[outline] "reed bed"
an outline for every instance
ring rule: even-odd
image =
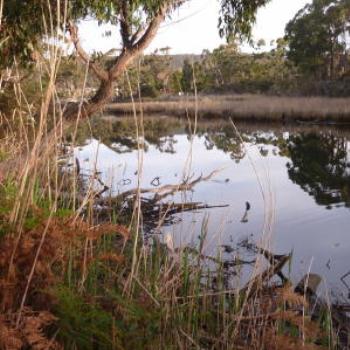
[[[338,338],[332,330],[330,316],[326,313],[316,320],[311,320],[312,306],[302,293],[297,294],[289,282],[278,283],[271,279],[291,257],[285,255],[282,260],[270,261],[270,268],[258,252],[252,264],[251,279],[245,284],[240,279],[240,256],[234,256],[231,261],[222,261],[220,249],[215,256],[206,256],[202,250],[210,236],[205,221],[196,247],[174,247],[168,235],[164,240],[154,238],[146,244],[141,218],[145,215],[141,188],[135,189],[130,214],[120,217],[118,208],[109,208],[110,215],[102,221],[95,212],[95,203],[99,201],[90,183],[81,184],[73,175],[56,169],[58,159],[62,154],[54,146],[50,152],[32,162],[21,164],[18,169],[20,176],[7,177],[2,181],[0,193],[0,347],[6,349],[258,349],[312,349],[335,348]],[[265,235],[266,241],[261,243],[268,247],[272,222],[271,193],[267,193]],[[11,144],[3,143],[4,154],[10,155]],[[262,182],[262,190],[267,191],[270,184]],[[56,142],[61,142],[58,134]]]
[[[247,95],[200,95],[198,98],[198,115],[202,117],[215,118],[215,117],[228,118],[245,121],[269,121],[273,122],[288,121],[308,121],[331,122],[350,122],[350,98],[302,97],[286,97],[255,95]],[[170,98],[167,100],[144,101],[142,104],[144,113],[151,114],[159,114],[179,116],[185,116],[188,112],[194,114],[195,110],[194,97],[190,96],[185,96],[180,98]],[[132,105],[129,103],[115,103],[107,105],[107,112],[118,115],[129,115],[132,111]]]
[[[231,264],[223,261],[219,249],[216,256],[206,257],[202,251],[209,234],[205,221],[196,247],[173,247],[171,237],[166,237],[165,242],[156,238],[146,245],[142,222],[142,190],[138,186],[130,215],[118,216],[118,211],[110,207],[110,215],[102,221],[96,214],[96,194],[91,183],[86,183],[78,176],[76,166],[71,173],[64,170],[66,155],[62,142],[66,129],[60,108],[52,110],[50,106],[58,106],[55,79],[60,60],[59,50],[52,48],[48,59],[38,63],[38,78],[44,70],[49,77],[47,84],[42,84],[41,105],[33,112],[18,81],[13,85],[17,105],[9,116],[1,115],[0,174],[0,349],[92,349],[309,349],[336,348],[339,336],[333,331],[330,313],[326,312],[316,320],[311,319],[312,304],[307,301],[304,291],[298,294],[286,279],[278,285],[272,278],[289,260],[291,256],[275,257],[267,254],[265,250],[257,249],[251,279],[243,286],[239,278],[240,257],[233,257]],[[268,238],[273,220],[272,195],[267,187],[265,234]],[[135,132],[138,137],[144,137],[143,113],[138,114],[135,100],[133,111],[135,122]],[[49,15],[47,19],[52,32],[47,35],[55,38],[55,31]],[[201,98],[193,108],[199,112],[203,107]],[[139,167],[142,168],[142,145],[139,145]],[[270,266],[266,268],[261,255],[267,256]],[[192,108],[188,100],[181,109]],[[142,105],[144,112],[149,108],[147,103]],[[3,1],[0,0],[0,20]],[[96,181],[96,173],[89,180]]]
[[[337,348],[338,337],[332,328],[330,313],[326,311],[315,320],[311,319],[313,304],[308,302],[303,292],[297,293],[287,279],[277,283],[273,278],[292,257],[266,259],[258,248],[254,261],[250,262],[252,271],[250,280],[244,284],[240,273],[243,263],[238,254],[229,261],[223,261],[219,248],[216,255],[206,256],[203,249],[211,235],[204,221],[196,247],[173,247],[171,237],[145,239],[144,225],[145,206],[140,186],[134,191],[129,214],[120,215],[119,207],[110,207],[107,216],[96,215],[96,204],[99,200],[91,183],[97,179],[94,173],[86,184],[75,172],[66,172],[58,163],[67,156],[61,146],[63,128],[60,111],[52,115],[47,107],[54,98],[55,85],[52,77],[52,82],[43,93],[43,100],[38,117],[23,108],[2,125],[6,131],[0,147],[4,164],[15,161],[16,167],[6,169],[0,183],[0,349],[263,349],[310,349]],[[266,198],[266,219],[262,246],[269,249],[274,212],[272,194],[268,177],[259,181]],[[144,137],[143,114],[136,113],[134,108],[135,129],[139,137]],[[53,78],[59,59],[52,54],[53,60],[49,66]],[[184,165],[184,179],[189,171],[192,154],[189,149],[188,164]],[[31,118],[39,118],[37,128],[26,122]],[[186,192],[186,186],[175,185],[171,188]],[[139,145],[139,160],[142,167],[142,145]],[[19,155],[24,152],[26,156],[18,163]],[[28,141],[16,143],[17,139]],[[164,220],[162,211],[159,220]]]

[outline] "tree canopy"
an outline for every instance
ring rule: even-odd
[[[138,35],[150,25],[155,18],[161,13],[165,16],[171,16],[173,10],[189,0],[80,0],[63,2],[40,0],[8,0],[4,2],[3,17],[1,25],[1,33],[2,39],[6,39],[2,46],[1,61],[7,64],[15,57],[22,59],[30,59],[33,51],[38,45],[43,37],[52,34],[57,30],[64,32],[68,30],[69,21],[77,22],[89,18],[97,19],[100,24],[109,22],[120,26],[124,46],[130,46],[138,39]],[[218,16],[219,20],[218,25],[220,35],[228,37],[238,34],[242,37],[250,36],[251,26],[255,19],[256,12],[259,7],[265,4],[271,0],[221,0],[221,10]]]
[[[288,58],[292,60],[304,73],[308,73],[318,77],[327,78],[335,78],[341,69],[341,61],[342,55],[346,54],[346,37],[349,32],[350,4],[350,0],[313,0],[312,4],[308,4],[298,12],[294,18],[290,21],[286,27],[286,37],[289,43],[289,49]]]
[[[95,95],[89,101],[84,103],[83,108],[74,105],[65,114],[67,118],[74,118],[79,111],[86,117],[98,111],[112,96],[114,83],[121,74],[132,61],[144,51],[155,37],[160,26],[167,16],[171,16],[174,10],[190,0],[81,0],[71,1],[41,0],[7,0],[4,4],[1,32],[2,49],[0,55],[0,67],[9,66],[16,57],[22,62],[28,62],[33,58],[33,54],[38,48],[45,38],[55,37],[68,40],[74,45],[77,56],[85,63],[100,81],[100,86]],[[83,48],[80,42],[78,22],[91,17],[101,23],[111,23],[119,28],[122,45],[119,55],[111,62],[107,66],[90,56]],[[219,0],[221,7],[218,24],[219,34],[229,39],[233,35],[242,38],[250,36],[251,26],[255,19],[257,9],[271,0]]]

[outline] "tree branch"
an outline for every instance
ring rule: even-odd
[[[135,32],[132,36],[131,39],[131,43],[134,44],[137,39],[138,41],[140,37],[143,32],[144,32],[145,28],[145,27],[141,25]]]
[[[166,14],[170,8],[170,5],[164,5],[159,11],[157,15],[153,18],[142,36],[132,47],[132,51],[137,52],[143,51],[150,43],[154,38],[161,24],[164,20]]]
[[[141,38],[134,44],[129,47],[124,47],[122,52],[116,60],[114,64],[109,71],[109,75],[113,80],[117,78],[121,71],[126,67],[128,63],[139,55],[144,51],[154,38],[161,24],[164,20],[167,12],[170,8],[169,4],[161,7],[158,13],[151,21]]]
[[[77,52],[84,61],[89,64],[101,81],[100,87],[94,96],[88,101],[83,103],[81,107],[76,105],[66,110],[65,115],[66,119],[71,119],[77,116],[80,111],[82,118],[87,117],[101,110],[107,101],[112,97],[114,81],[120,77],[120,76],[130,63],[143,52],[155,37],[160,26],[164,20],[167,13],[172,9],[189,0],[175,0],[161,6],[157,14],[152,17],[146,29],[137,30],[132,36],[130,17],[127,13],[128,9],[124,10],[124,16],[122,8],[119,15],[123,23],[124,20],[123,28],[121,28],[121,34],[123,38],[123,47],[120,55],[116,57],[112,65],[108,70],[104,70],[93,62],[90,62],[90,58],[82,48],[79,42],[76,27],[70,23],[69,27],[72,39],[75,45]],[[137,43],[132,42],[137,40]],[[139,40],[136,39],[140,36]]]
[[[158,13],[151,21],[149,25],[140,39],[133,45],[132,50],[138,52],[142,52],[150,43],[154,38],[161,24],[165,19],[166,14],[172,9],[180,6],[188,0],[177,0],[164,5],[163,5],[158,12]]]
[[[132,44],[131,39],[131,27],[129,13],[127,6],[127,1],[123,1],[121,10],[120,27],[120,31],[123,43],[124,48],[130,48]]]
[[[72,41],[79,56],[92,70],[100,80],[107,81],[109,77],[108,76],[108,72],[102,68],[95,62],[91,61],[90,57],[87,53],[82,47],[78,36],[78,29],[76,25],[71,22],[68,24],[68,28],[70,33],[71,41]]]

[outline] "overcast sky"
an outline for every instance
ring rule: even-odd
[[[166,21],[161,27],[157,36],[148,51],[153,51],[157,48],[169,46],[172,54],[187,53],[200,53],[205,49],[211,50],[223,43],[218,34],[217,27],[219,4],[219,0],[191,0],[173,15],[171,19]],[[286,23],[293,18],[297,11],[307,3],[311,2],[311,0],[273,0],[266,7],[259,10],[256,24],[253,31],[254,39],[258,40],[262,38],[268,43],[277,38],[283,36]],[[80,33],[82,37],[83,46],[90,51],[96,50],[105,52],[114,47],[118,46],[118,34],[114,27],[98,27],[97,23],[91,21],[87,21],[80,26]],[[108,30],[112,30],[112,37],[104,36],[103,33]]]

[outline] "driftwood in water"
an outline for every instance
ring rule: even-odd
[[[309,296],[316,296],[318,288],[322,281],[322,279],[319,275],[310,273],[310,274],[304,276],[301,280],[297,285],[295,289],[296,292],[300,294],[305,294]]]
[[[289,262],[291,258],[291,254],[285,255],[280,255],[274,254],[268,250],[260,247],[255,244],[248,241],[249,240],[244,240],[239,244],[244,248],[256,255],[259,254],[265,257],[269,264],[269,266],[260,274],[251,279],[246,285],[246,286],[242,288],[241,292],[248,293],[247,297],[251,296],[259,290],[261,286],[266,285],[274,276],[278,276],[281,280],[283,285],[284,284],[290,281],[288,279],[283,273],[283,269],[285,265]]]
[[[89,197],[92,201],[86,200],[86,196],[80,195],[78,199],[82,206],[92,202],[95,207],[98,217],[103,220],[103,216],[107,216],[114,212],[120,215],[130,216],[135,208],[135,203],[138,203],[138,197],[140,200],[140,207],[142,214],[142,220],[146,232],[150,233],[165,225],[175,223],[178,219],[174,216],[179,213],[207,209],[227,207],[229,205],[210,205],[199,202],[189,202],[177,203],[173,201],[165,200],[169,197],[174,195],[179,192],[183,192],[192,191],[194,187],[198,184],[209,180],[218,173],[218,169],[205,176],[201,175],[193,180],[187,179],[176,185],[166,185],[156,188],[139,188],[128,190],[117,195],[108,197],[102,196],[109,188],[100,180],[97,175],[88,177],[104,188],[98,192],[90,192]]]
[[[231,267],[243,265],[251,265],[255,263],[255,260],[250,261],[241,259],[236,257],[234,259],[227,261],[208,255],[202,253],[198,250],[194,248],[190,247],[186,247],[182,249],[173,249],[173,252],[179,253],[181,251],[182,253],[186,252],[198,258],[203,261],[209,261],[221,266],[226,267]]]
[[[206,209],[223,208],[229,205],[210,205],[204,204],[200,202],[180,203],[171,202],[161,203],[155,203],[152,201],[143,201],[141,207],[143,218],[143,222],[147,232],[151,232],[159,228],[160,226],[169,225],[176,223],[180,219],[175,215],[184,212],[192,212]]]
[[[337,344],[336,349],[344,350],[350,348],[350,318],[348,314],[350,311],[350,305],[339,305],[328,302],[318,295],[317,296],[318,289],[323,279],[319,275],[310,273],[302,278],[294,289],[295,293],[305,296],[307,312],[313,320],[321,320],[325,315],[329,314],[332,320],[331,324],[333,329],[333,342]],[[283,267],[291,259],[291,255],[276,255],[264,249],[259,248],[255,246],[255,252],[262,254],[269,261],[270,265],[265,271],[252,279],[240,292],[245,294],[247,299],[251,297],[263,287],[265,287],[273,276],[278,275],[282,278],[283,283],[287,281],[282,272]]]
[[[218,169],[205,176],[202,175],[191,181],[190,182],[188,178],[181,183],[176,185],[166,185],[156,188],[137,188],[133,189],[123,192],[118,195],[111,198],[101,199],[96,202],[99,204],[103,204],[107,203],[110,204],[119,203],[128,199],[129,198],[134,198],[138,195],[154,195],[150,200],[156,203],[165,198],[178,192],[191,191],[198,183],[207,181],[209,180],[218,173]]]

